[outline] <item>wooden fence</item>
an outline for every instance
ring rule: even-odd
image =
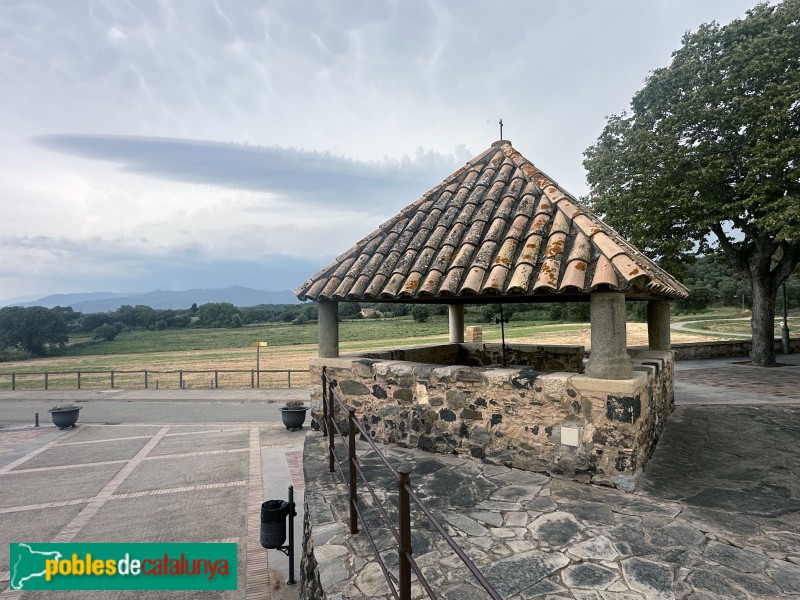
[[[309,371],[289,369],[285,370],[252,370],[173,370],[165,371],[143,370],[76,371],[9,373],[0,373],[0,390],[42,390],[93,389],[210,389],[226,388],[230,389],[307,387],[309,383]]]

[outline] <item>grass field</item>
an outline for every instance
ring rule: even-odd
[[[307,370],[309,358],[317,355],[316,323],[299,325],[285,324],[268,324],[232,329],[199,329],[125,332],[115,340],[101,342],[74,337],[64,355],[0,363],[0,388],[5,388],[4,382],[13,371],[23,381],[25,373],[111,371],[179,371],[250,370],[256,368],[256,354],[251,342],[266,341],[270,346],[261,349],[261,370]],[[448,336],[447,318],[439,317],[420,324],[409,318],[352,320],[340,323],[340,347],[343,354],[366,350],[447,342]],[[591,345],[589,323],[512,322],[506,326],[507,341],[522,343]],[[628,341],[630,345],[644,345],[647,339],[646,323],[628,323]],[[673,341],[678,342],[718,339],[719,333],[708,332],[710,336],[673,332]],[[499,324],[466,323],[483,326],[484,341],[499,341],[501,336]],[[100,385],[108,388],[108,375],[93,377],[83,375],[82,386]],[[54,387],[65,386],[75,387],[74,375],[60,377],[53,375],[49,383]],[[117,372],[116,385],[124,386],[128,378],[139,385],[142,374],[125,375]],[[209,387],[209,374],[195,376],[191,385]],[[162,382],[176,388],[177,374],[162,376]],[[242,387],[249,386],[249,373],[235,375]],[[261,375],[283,381],[286,375]],[[708,318],[722,317],[725,313],[704,315]],[[299,375],[295,375],[293,381],[300,384]],[[41,388],[41,381],[34,384]]]

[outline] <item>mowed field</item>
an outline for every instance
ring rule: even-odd
[[[256,368],[256,352],[251,343],[265,340],[269,345],[260,349],[260,369],[265,370],[307,370],[309,358],[317,355],[316,323],[302,325],[270,324],[234,329],[196,329],[165,331],[137,331],[124,333],[111,342],[94,342],[87,339],[73,338],[66,355],[0,363],[0,375],[49,372],[104,371],[250,370]],[[348,320],[340,324],[340,347],[343,354],[372,349],[401,347],[447,342],[447,319],[432,319],[425,323],[416,323],[411,318]],[[567,323],[511,322],[506,327],[506,338],[508,342],[591,346],[589,323]],[[647,344],[647,328],[645,323],[628,323],[628,344],[634,346]],[[673,332],[673,342],[687,342],[711,339],[720,339],[719,335]],[[500,341],[500,325],[474,323],[483,327],[483,341]]]

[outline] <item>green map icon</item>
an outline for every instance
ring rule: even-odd
[[[41,551],[35,550],[28,544],[24,543],[10,544],[10,584],[9,588],[12,590],[26,590],[25,583],[31,580],[45,577],[45,562],[48,560],[60,560],[62,557],[61,553],[56,551]]]

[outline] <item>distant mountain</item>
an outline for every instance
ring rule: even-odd
[[[300,302],[292,291],[266,291],[238,286],[220,289],[197,289],[182,291],[159,290],[147,293],[119,293],[103,292],[51,295],[34,301],[17,304],[21,306],[44,306],[50,308],[57,306],[71,307],[76,311],[84,313],[113,312],[123,305],[144,305],[156,309],[187,309],[194,303],[198,305],[215,302],[229,302],[240,308],[262,304],[294,304]]]

